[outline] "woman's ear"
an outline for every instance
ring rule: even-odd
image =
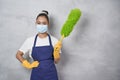
[[[50,27],[50,24],[48,22],[48,27]]]

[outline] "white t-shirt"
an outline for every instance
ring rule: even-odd
[[[28,38],[27,38],[23,44],[20,48],[19,50],[23,52],[24,54],[29,53],[29,57],[32,58],[31,53],[32,55],[32,48],[34,44],[35,36],[33,36]],[[49,41],[49,37],[48,36],[44,38],[40,38],[38,35],[37,38],[36,45],[34,46],[43,46],[50,45]],[[54,37],[50,35],[53,47],[55,46],[55,45],[58,41],[59,40]],[[61,54],[61,51],[60,52]]]

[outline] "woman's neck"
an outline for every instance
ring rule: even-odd
[[[48,33],[46,32],[44,33],[38,33],[38,35],[40,38],[44,38],[48,36]]]

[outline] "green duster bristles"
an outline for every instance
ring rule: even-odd
[[[73,29],[75,25],[79,19],[81,15],[81,13],[80,9],[76,8],[74,9],[72,9],[69,15],[68,16],[68,17],[61,30],[61,36],[67,37],[68,36],[69,36]]]

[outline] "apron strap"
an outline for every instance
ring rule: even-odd
[[[34,43],[33,47],[35,47],[37,39],[38,33],[35,37]],[[50,35],[48,34],[50,46],[52,46],[52,43]]]
[[[48,34],[50,46],[52,46],[52,43],[50,35]]]
[[[38,33],[35,37],[34,43],[33,47],[35,47],[37,39]]]

